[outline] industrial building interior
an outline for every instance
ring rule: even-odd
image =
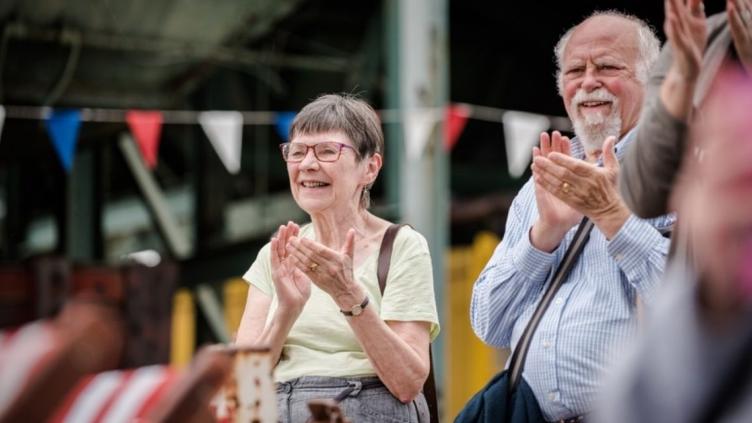
[[[105,273],[151,259],[172,281],[165,289],[140,287],[162,296],[154,307],[160,321],[172,319],[173,294],[188,291],[194,303],[190,353],[203,344],[230,341],[245,299],[237,281],[279,224],[307,218],[290,197],[287,174],[277,146],[286,140],[275,125],[274,114],[294,112],[321,93],[344,92],[359,94],[378,110],[401,110],[405,105],[404,58],[421,52],[406,50],[399,28],[429,26],[437,59],[427,69],[428,93],[415,94],[426,105],[466,104],[498,111],[515,110],[555,117],[566,116],[554,82],[553,46],[564,30],[596,9],[616,9],[642,17],[662,32],[663,1],[497,2],[476,0],[427,2],[421,16],[406,16],[399,0],[234,0],[212,1],[176,0],[6,0],[0,3],[0,102],[6,110],[0,142],[0,258],[5,269],[34,268],[40,259],[65,261],[67,291],[78,289],[74,273],[91,268]],[[432,252],[443,330],[434,352],[445,422],[502,364],[502,355],[474,339],[467,315],[471,283],[504,231],[505,214],[513,196],[529,175],[509,176],[502,122],[471,117],[451,150],[429,146],[424,170],[409,170],[398,123],[385,119],[386,148],[384,169],[374,189],[374,212],[391,220],[411,223],[427,235]],[[244,123],[239,173],[228,172],[199,125],[174,111],[239,110],[259,121]],[[123,113],[132,110],[165,110],[156,166],[151,170],[129,156],[123,140],[129,132]],[[79,109],[84,111],[71,171],[66,171],[48,135],[44,117],[52,109]],[[22,296],[0,294],[4,326],[54,314],[64,299],[60,291],[45,312],[17,311],[41,301],[38,289],[16,289],[0,269],[0,288]],[[170,362],[169,335],[157,354],[130,362],[136,365]],[[415,178],[427,178],[417,186],[434,190],[432,197],[414,198],[402,191]],[[721,10],[723,2],[707,4],[708,14]],[[228,320],[224,329],[216,321],[218,313]],[[242,293],[227,294],[229,282]]]

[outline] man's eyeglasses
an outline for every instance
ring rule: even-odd
[[[313,149],[314,155],[319,162],[334,162],[338,160],[341,154],[342,148],[348,148],[353,150],[357,154],[356,150],[352,146],[337,142],[323,142],[312,145],[308,145],[303,143],[288,143],[280,143],[280,149],[284,160],[289,163],[297,163],[302,161],[306,156],[309,149]]]

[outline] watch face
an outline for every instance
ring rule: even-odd
[[[341,310],[340,311],[346,316],[357,316],[363,313],[364,308],[368,305],[369,301],[369,300],[368,296],[366,296],[361,304],[356,305],[352,307],[351,307],[349,311]]]

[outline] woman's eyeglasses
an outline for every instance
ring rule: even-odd
[[[348,148],[353,150],[357,154],[356,150],[351,146],[343,143],[335,142],[323,142],[312,145],[308,145],[303,143],[280,143],[280,149],[284,160],[289,163],[297,163],[302,161],[306,156],[309,149],[313,149],[314,155],[319,162],[334,162],[338,160],[341,154],[342,148]]]

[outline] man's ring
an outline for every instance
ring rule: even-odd
[[[563,182],[561,188],[562,192],[566,194],[568,194],[570,189],[570,184],[567,182]]]
[[[314,271],[315,272],[319,265],[318,263],[314,262],[312,262],[308,267],[310,271]]]

